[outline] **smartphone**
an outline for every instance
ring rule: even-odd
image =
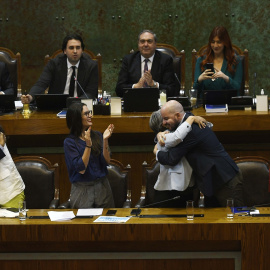
[[[206,69],[211,69],[212,72],[215,72],[213,63],[206,63]]]
[[[108,210],[106,214],[106,216],[114,216],[116,214],[117,210]]]
[[[133,215],[137,215],[136,216],[140,214],[141,213],[141,209],[137,208],[138,209],[132,209],[131,213],[129,214]]]

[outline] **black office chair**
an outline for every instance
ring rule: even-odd
[[[250,207],[256,205],[261,205],[265,204],[270,205],[270,203],[269,172],[270,161],[268,159],[258,156],[247,156],[245,157],[240,157],[234,158],[234,160],[240,169],[242,173],[243,177],[243,193],[244,205]]]
[[[116,160],[112,159],[111,159],[108,167],[108,176],[107,176],[111,187],[115,205],[116,208],[131,208],[131,194],[130,181],[129,176],[131,167],[128,164],[125,168],[122,163]],[[70,208],[70,204],[69,200],[59,205],[61,206],[57,208],[64,209],[68,209]]]
[[[90,57],[92,60],[97,61],[98,65],[98,75],[99,73],[98,80],[98,90],[102,90],[102,57],[100,53],[99,52],[96,56],[92,51],[85,49],[84,48],[83,54],[84,54]],[[63,51],[60,49],[56,51],[51,55],[52,56],[46,55],[44,60],[44,64],[47,65],[48,62],[52,59],[61,54],[63,54]]]
[[[18,156],[13,159],[16,166],[25,184],[25,196],[26,204],[27,208],[32,209],[46,209],[50,208],[53,209],[58,207],[59,201],[59,185],[58,164],[52,165],[50,161],[42,157],[36,156]]]
[[[240,92],[240,96],[242,96],[246,95],[246,96],[250,95],[249,90],[249,74],[248,69],[249,59],[248,50],[246,49],[243,51],[238,47],[236,45],[232,45],[233,48],[236,54],[237,55],[238,55],[242,63],[243,67],[243,75],[241,87]],[[204,45],[204,46],[200,48],[198,52],[194,49],[193,48],[192,55],[192,85],[194,84],[195,68],[197,59],[201,56],[206,49],[208,45]]]
[[[19,95],[21,92],[21,57],[20,53],[17,53],[16,55],[10,50],[6,48],[2,47],[0,47],[0,61],[6,63],[8,69],[10,74],[11,82],[13,83],[14,87],[14,96],[17,97],[19,91]]]

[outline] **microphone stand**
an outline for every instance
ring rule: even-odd
[[[78,84],[80,88],[86,97],[88,100],[89,98],[86,93],[83,89],[79,82],[78,81],[75,75],[74,77],[75,82],[76,80],[77,86]]]
[[[155,205],[166,202],[174,200],[180,199],[180,196],[176,196],[176,197],[169,199],[157,202],[143,206],[141,208],[144,208]],[[134,213],[136,214],[136,218],[141,212],[140,206],[139,208],[138,206],[138,208],[133,210],[133,214]]]

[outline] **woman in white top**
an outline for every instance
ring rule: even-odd
[[[23,181],[15,165],[6,145],[6,138],[2,126],[0,126],[0,207],[4,207],[6,208],[10,207],[14,208],[18,208],[19,201],[23,201],[25,197],[24,192],[25,186]]]

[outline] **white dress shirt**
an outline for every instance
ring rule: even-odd
[[[64,94],[69,94],[69,90],[70,82],[73,71],[72,66],[73,66],[68,60],[67,58],[67,73],[68,71],[67,77],[66,84],[64,92]],[[75,71],[76,77],[77,78],[78,73],[78,69],[80,61],[78,61],[78,63],[74,66],[76,67]],[[75,81],[74,92],[74,97],[77,97],[77,84]]]

